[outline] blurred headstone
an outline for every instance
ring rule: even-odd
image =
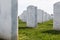
[[[27,9],[27,27],[36,27],[37,25],[37,7],[33,6],[28,6]]]
[[[8,40],[17,40],[17,0],[0,0],[0,38]]]
[[[23,12],[19,17],[23,22],[27,22],[27,11],[23,11]]]
[[[43,21],[43,10],[38,9],[37,12],[37,21],[38,23],[42,23]]]
[[[53,29],[56,30],[60,30],[60,2],[58,2],[54,4],[54,19],[53,22],[54,20],[53,25]]]

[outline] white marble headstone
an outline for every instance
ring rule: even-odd
[[[42,17],[43,15],[43,22],[47,21],[47,13],[45,12],[44,11]]]
[[[47,14],[47,20],[50,20],[51,19],[51,15],[49,14]]]
[[[17,0],[0,0],[0,38],[8,40],[17,40]]]
[[[38,23],[42,23],[43,21],[43,11],[39,9],[37,11],[37,21]]]
[[[54,20],[53,25],[53,29],[56,30],[60,30],[60,2],[58,2],[54,4],[54,19],[53,22]]]
[[[23,11],[23,12],[19,17],[23,22],[27,22],[27,11]]]
[[[37,7],[33,6],[28,6],[27,9],[27,27],[36,27],[37,25]]]

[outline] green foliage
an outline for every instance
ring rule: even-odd
[[[19,31],[18,29],[18,36],[19,34],[18,38],[19,36],[18,40],[60,40],[60,31],[53,30],[53,21],[51,20],[47,21],[43,23],[38,23],[37,27],[35,28],[30,28],[26,27],[26,23],[21,21],[21,20],[18,19],[19,23],[18,21],[19,25],[18,23],[19,26],[18,27]]]

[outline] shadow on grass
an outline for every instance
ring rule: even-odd
[[[57,35],[60,34],[60,31],[52,30],[49,30],[41,32],[44,33],[53,34]]]
[[[17,29],[32,29],[32,27],[20,27]]]

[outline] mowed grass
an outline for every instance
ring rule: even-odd
[[[60,40],[60,31],[53,30],[53,20],[50,20],[43,23],[38,23],[37,27],[33,28],[30,28],[26,27],[26,23],[21,21],[22,20],[18,20],[18,40]]]

